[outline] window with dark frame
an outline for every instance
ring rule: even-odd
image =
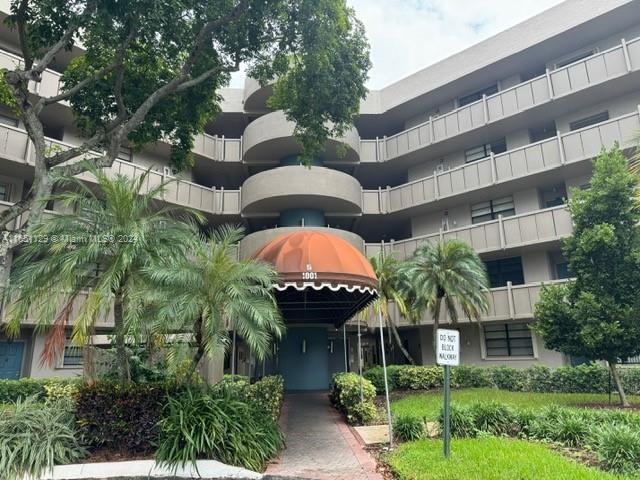
[[[75,367],[83,365],[83,352],[81,346],[73,345],[69,337],[68,336],[65,340],[64,354],[63,357],[63,367]]]
[[[487,87],[463,96],[458,97],[458,107],[461,107],[470,104],[479,100],[485,95],[489,96],[494,94],[498,92],[498,87],[497,82]]]
[[[583,51],[577,54],[571,56],[560,61],[555,64],[555,69],[559,69],[571,64],[577,62],[593,55],[598,51],[595,49],[588,49],[590,50]]]
[[[491,323],[487,323],[483,325],[484,334],[485,348],[487,357],[532,357],[534,354],[532,336],[529,327],[526,323],[503,323],[497,324]]]
[[[0,183],[0,201],[6,201],[6,202],[10,201],[11,193],[11,184],[7,183]]]
[[[534,143],[553,137],[557,135],[557,130],[556,126],[555,121],[550,121],[550,122],[534,127],[529,130],[530,142]]]
[[[465,150],[465,163],[471,163],[490,156],[491,153],[496,154],[504,153],[507,149],[506,140],[504,137],[494,141]]]
[[[524,284],[524,277],[521,257],[510,257],[496,260],[486,261],[485,265],[491,288],[497,288],[506,286],[509,281],[513,285],[519,285]]]
[[[580,119],[570,123],[569,126],[570,131],[573,131],[603,122],[609,120],[609,111],[605,111],[594,115]]]
[[[506,217],[515,215],[515,208],[513,198],[513,196],[509,196],[473,204],[471,207],[471,214],[472,224],[480,223],[497,219],[499,215]]]

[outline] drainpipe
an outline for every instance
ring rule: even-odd
[[[385,351],[384,344],[383,323],[381,311],[381,307],[382,306],[378,305],[378,314],[380,334],[384,379],[385,390],[386,404],[388,424],[389,436],[389,446],[393,447],[394,443],[393,434],[392,418],[391,417],[390,404],[388,384],[387,371]]]

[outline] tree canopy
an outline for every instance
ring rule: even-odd
[[[535,310],[535,329],[543,338],[547,347],[570,355],[608,361],[623,404],[626,400],[614,365],[620,360],[640,354],[640,328],[638,291],[640,291],[640,239],[637,227],[640,217],[640,211],[634,196],[638,178],[629,172],[627,159],[617,147],[609,152],[603,152],[593,163],[594,170],[590,188],[585,190],[574,189],[569,207],[574,227],[573,234],[564,241],[564,253],[568,260],[572,279],[565,284],[545,286]]]

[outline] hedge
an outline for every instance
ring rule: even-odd
[[[20,399],[24,399],[28,397],[34,396],[38,399],[44,400],[47,396],[47,387],[53,387],[52,391],[58,387],[65,387],[69,385],[80,386],[83,380],[79,378],[23,378],[18,380],[0,380],[0,404],[5,403],[13,403]]]
[[[551,369],[543,364],[521,369],[508,366],[483,367],[464,365],[452,368],[452,387],[457,388],[471,388],[490,387],[514,391],[553,392],[564,393],[603,393],[609,391],[609,372],[607,367],[599,364],[591,363],[572,367],[568,366]],[[442,387],[442,367],[434,366],[389,365],[388,370],[389,390],[427,390]],[[640,394],[640,367],[620,367],[620,374],[627,394]],[[363,376],[372,382],[378,394],[384,394],[384,385],[382,367],[375,367],[364,372]]]
[[[273,420],[277,420],[280,414],[284,398],[284,381],[282,377],[277,375],[264,377],[256,383],[251,384],[247,377],[225,375],[225,377],[217,384],[212,387],[212,392],[224,392],[253,405],[257,408],[264,409],[266,413],[270,415]]]
[[[333,405],[345,415],[348,423],[361,425],[369,422],[375,418],[376,412],[374,401],[376,393],[376,389],[372,382],[354,373],[347,373],[343,372],[334,375],[331,382],[329,396]],[[361,402],[360,386],[362,385],[362,400]]]

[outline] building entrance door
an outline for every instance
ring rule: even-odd
[[[280,373],[284,379],[285,390],[324,390],[328,388],[330,380],[329,365],[329,345],[327,327],[289,327],[286,332],[286,336],[282,339],[278,353],[278,364]]]
[[[10,342],[0,341],[0,379],[20,379],[24,349],[24,342],[20,341]]]

